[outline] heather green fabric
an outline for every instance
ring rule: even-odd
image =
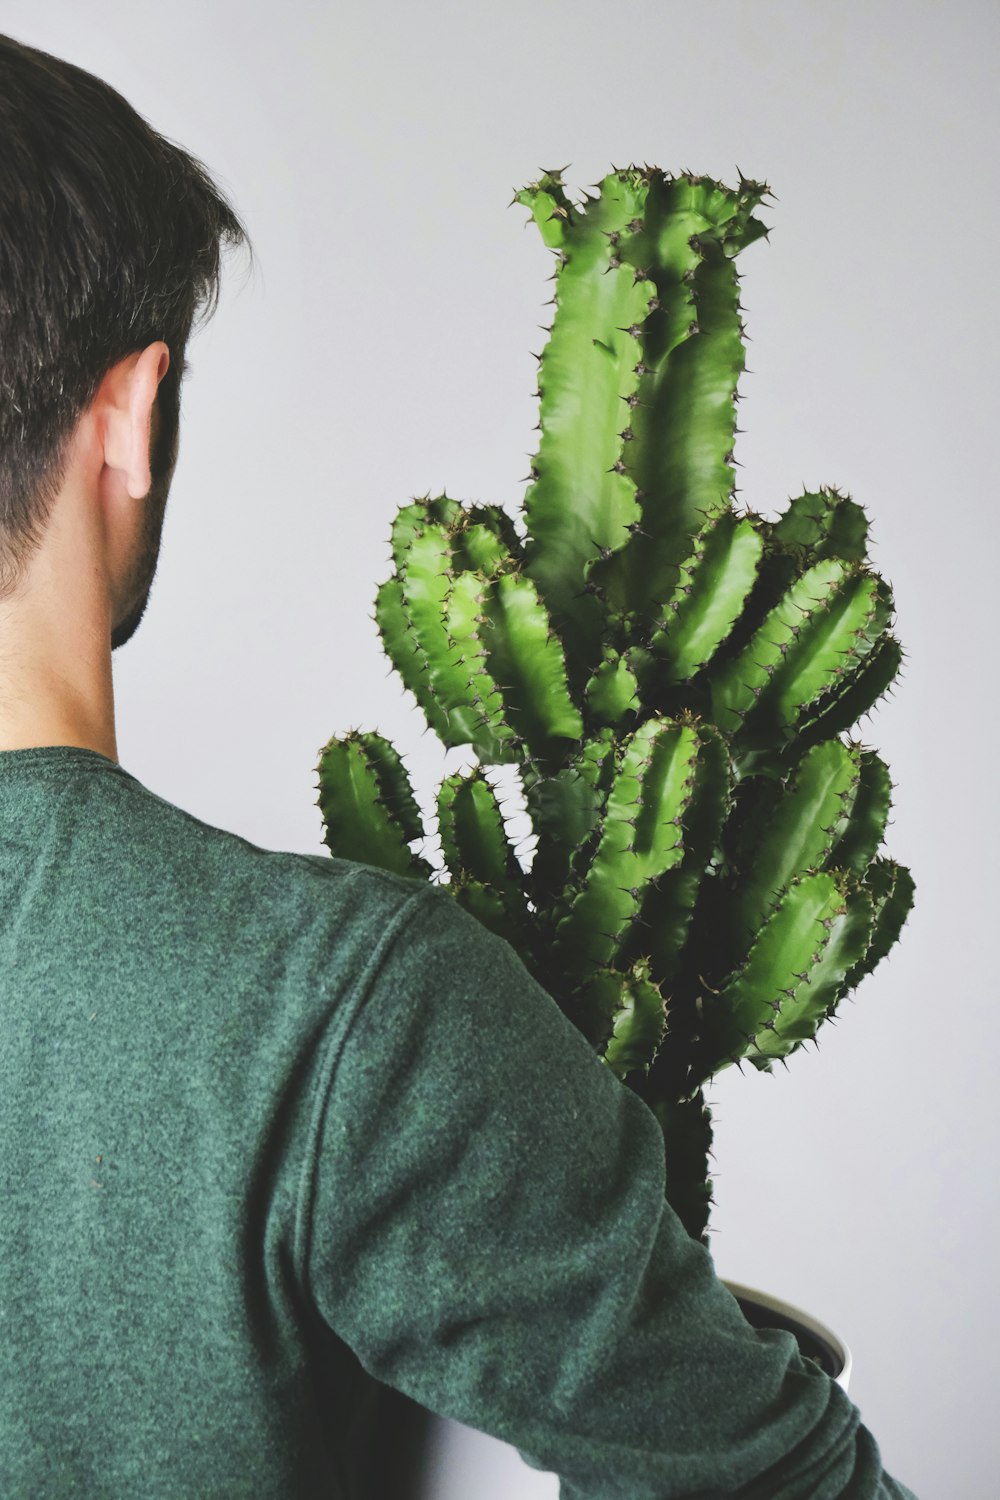
[[[353,1456],[363,1449],[374,1376],[435,1409],[515,1443],[535,1464],[561,1473],[564,1500],[736,1496],[788,1500],[908,1496],[881,1471],[877,1447],[847,1396],[800,1358],[789,1334],[754,1332],[664,1203],[662,1142],[651,1114],[604,1067],[507,945],[487,934],[442,891],[346,861],[264,850],[172,807],[111,760],[89,750],[60,746],[0,753],[0,978],[2,1235],[0,1239],[0,1492],[5,1500],[315,1500],[361,1500]]]

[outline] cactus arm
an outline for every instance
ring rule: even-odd
[[[798,746],[808,746],[852,728],[858,721],[891,686],[899,674],[903,658],[902,647],[894,636],[886,634],[852,675],[838,683],[814,705],[799,733]]]
[[[456,902],[477,919],[487,928],[510,944],[519,954],[529,971],[533,971],[533,961],[531,953],[526,944],[526,935],[521,925],[512,920],[509,908],[499,892],[468,875],[463,875],[447,886]]]
[[[884,633],[894,611],[891,587],[876,573],[863,574],[875,587],[866,589],[870,600],[870,615],[853,634],[842,652],[843,672],[836,672],[823,690],[801,710],[796,730],[800,745],[816,744],[817,736],[810,727],[819,720],[824,726],[819,738],[826,738],[851,727],[873,705],[897,674],[902,659],[898,643]]]
[[[485,577],[493,578],[509,555],[505,543],[491,528],[481,525],[471,525],[453,534],[456,564],[464,571],[480,573]]]
[[[872,923],[870,898],[862,891],[854,893],[834,919],[830,942],[806,981],[788,992],[787,998],[775,1003],[775,1014],[759,1028],[747,1049],[744,1059],[761,1071],[771,1072],[774,1059],[785,1060],[806,1041],[814,1041],[819,1027],[835,1010],[842,989],[845,974],[858,953],[864,951]]]
[[[440,735],[446,745],[479,744],[491,758],[509,757],[516,732],[505,722],[502,698],[493,679],[473,664],[482,658],[471,650],[477,639],[471,627],[476,617],[470,619],[471,599],[481,602],[484,596],[483,581],[471,573],[454,573],[450,531],[441,523],[429,523],[411,537],[404,555],[400,578],[402,604],[426,662],[428,684],[425,691],[447,715],[445,732]]]
[[[825,544],[820,544],[820,555],[832,555],[851,561],[863,561],[867,555],[869,525],[866,513],[863,508],[847,496],[843,496],[834,488],[825,492],[834,500],[828,513],[827,539]]]
[[[611,726],[620,725],[630,713],[634,714],[639,709],[638,682],[630,663],[615,650],[607,650],[604,658],[586,686],[585,701],[588,714],[597,724]]]
[[[446,745],[454,746],[472,742],[480,716],[469,700],[468,675],[460,658],[456,661],[454,647],[446,626],[446,602],[453,588],[454,575],[449,531],[444,524],[429,522],[413,532],[406,543],[399,566],[402,603],[428,668],[428,692],[447,716],[447,731],[442,737]]]
[[[826,560],[808,569],[769,612],[744,649],[721,669],[711,682],[712,717],[727,734],[736,735],[783,657],[802,630],[811,612],[834,593],[846,576],[846,566],[836,560]]]
[[[738,944],[755,935],[777,898],[795,877],[823,866],[844,828],[860,782],[859,754],[835,739],[809,749],[774,809],[768,806],[766,826],[762,829],[752,823],[752,848],[743,847],[740,854],[744,872],[740,887],[732,902],[732,928]]]
[[[431,866],[407,847],[408,841],[421,836],[423,832],[414,796],[403,766],[389,742],[376,734],[352,732],[340,739],[333,737],[322,750],[319,765],[319,804],[324,822],[324,841],[335,856],[374,865],[397,874],[420,879],[434,874]]]
[[[468,740],[485,763],[503,763],[518,759],[521,752],[520,736],[508,721],[503,696],[489,670],[487,652],[478,633],[486,620],[484,612],[489,585],[482,575],[466,571],[455,578],[445,601],[445,636],[450,653],[449,672],[456,697],[460,694],[468,713],[463,725],[468,729]]]
[[[827,866],[842,868],[862,879],[883,840],[891,806],[891,781],[888,766],[876,753],[867,751],[862,753],[860,761],[860,775],[857,793],[846,828],[830,853]]]
[[[446,638],[443,626],[444,606],[452,573],[452,553],[449,529],[441,524],[429,522],[412,533],[398,566],[404,604],[418,639],[434,670],[434,659],[446,654]]]
[[[464,570],[479,571],[490,577],[495,576],[503,562],[511,557],[520,558],[521,544],[510,517],[497,506],[473,505],[461,523],[454,528],[452,539],[457,564]]]
[[[401,582],[393,575],[378,590],[375,608],[375,617],[384,647],[404,686],[412,692],[432,729],[445,744],[451,743],[452,729],[448,715],[431,689],[427,659],[417,637],[405,608]]]
[[[604,1061],[620,1079],[634,1072],[646,1073],[655,1057],[667,1027],[667,1008],[660,989],[651,978],[648,961],[640,959],[626,972],[608,968],[601,968],[593,974],[573,1001],[573,1014],[584,1031],[594,1039]]]
[[[542,177],[536,182],[516,192],[513,200],[528,207],[542,235],[543,241],[550,249],[557,250],[563,245],[567,226],[573,225],[577,212],[565,193],[560,172],[543,172]]]
[[[812,555],[827,535],[830,500],[829,492],[822,489],[817,492],[805,491],[789,500],[789,504],[778,520],[770,524],[770,539],[773,543],[789,549],[800,548]]]
[[[658,461],[636,475],[645,496],[651,489],[670,496],[684,495],[684,509],[694,522],[718,513],[730,503],[734,476],[731,458],[736,423],[733,396],[745,360],[740,330],[738,289],[723,237],[707,233],[696,237],[698,260],[690,275],[691,319],[685,338],[671,351],[644,419],[651,424],[669,411],[670,442],[664,432],[646,451]]]
[[[680,862],[684,848],[678,827],[690,799],[694,779],[693,766],[700,745],[695,730],[651,718],[628,738],[609,797],[600,841],[579,890],[569,898],[569,909],[556,928],[555,955],[568,974],[577,974],[610,962],[640,908],[645,887]]]
[[[391,532],[391,548],[394,565],[400,571],[405,565],[406,554],[415,536],[419,534],[431,518],[427,507],[431,498],[428,495],[399,508],[393,521]]]
[[[865,627],[862,638],[855,646],[858,656],[866,656],[878,645],[895,614],[895,605],[890,587],[879,574],[871,574],[877,584],[873,601],[873,615],[871,621]]]
[[[552,632],[549,617],[532,581],[521,573],[507,573],[495,580],[485,600],[486,623],[481,637],[487,649],[491,674],[502,689],[511,721],[533,752],[545,756],[555,739],[579,740],[583,734],[583,721],[569,694],[565,658],[560,639]]]
[[[384,805],[398,824],[407,843],[425,838],[425,831],[422,818],[411,783],[400,756],[391,742],[377,732],[363,731],[357,734],[357,741],[366,752],[367,762],[374,774]]]
[[[392,549],[399,575],[383,583],[376,600],[376,619],[387,651],[406,687],[413,692],[430,725],[446,746],[474,743],[489,760],[512,759],[508,746],[517,736],[503,721],[502,699],[482,669],[469,664],[469,643],[475,640],[475,610],[470,618],[466,600],[470,592],[479,597],[478,588],[461,573],[456,580],[452,554],[453,529],[464,525],[464,534],[475,533],[468,545],[478,555],[499,562],[506,555],[504,541],[513,528],[495,519],[495,508],[477,507],[480,524],[469,525],[460,505],[446,496],[426,497],[400,509],[393,526]]]
[[[746,1056],[759,1070],[770,1071],[770,1059],[787,1057],[805,1041],[814,1039],[820,1025],[834,1010],[841,994],[847,974],[868,948],[873,927],[873,909],[870,895],[863,887],[846,881],[838,884],[843,897],[842,905],[833,919],[828,940],[818,960],[792,994],[783,998],[771,1021],[758,1031],[754,1046]]]
[[[623,255],[633,261],[651,263],[659,304],[648,322],[640,369],[639,403],[634,414],[635,452],[633,475],[642,497],[641,531],[606,568],[612,597],[646,617],[666,598],[692,539],[708,519],[727,507],[733,484],[732,452],[736,431],[736,386],[745,365],[738,284],[731,262],[734,254],[767,230],[748,214],[768,190],[765,184],[742,183],[738,196],[711,179],[686,176],[667,182],[658,176],[649,196],[644,235],[623,243]],[[594,575],[600,583],[604,569]]]
[[[806,708],[857,665],[858,647],[876,612],[877,579],[871,574],[849,572],[849,566],[837,559],[827,559],[807,570],[769,613],[746,647],[720,671],[712,684],[713,711],[719,723],[738,738],[759,743],[787,733]]]
[[[627,527],[639,519],[634,481],[627,472],[631,412],[623,404],[636,394],[640,343],[637,337],[655,291],[650,280],[637,280],[630,266],[619,265],[612,236],[621,236],[644,208],[646,185],[610,175],[600,185],[600,197],[577,219],[565,240],[564,261],[557,278],[555,316],[539,369],[541,437],[524,503],[528,540],[525,547],[526,571],[539,587],[557,629],[567,642],[571,679],[577,683],[593,669],[604,617],[595,599],[585,592],[585,566],[604,550],[621,548],[628,539]]]
[[[866,874],[865,884],[872,896],[875,914],[871,940],[866,952],[847,976],[844,989],[852,989],[885,958],[898,939],[902,928],[914,905],[915,886],[910,870],[889,859],[877,858]]]
[[[765,543],[748,518],[738,521],[729,510],[718,516],[696,539],[693,553],[681,566],[678,585],[651,640],[650,649],[655,659],[656,680],[676,683],[688,679],[708,663],[742,611],[755,579]]]
[[[701,747],[695,765],[691,798],[682,820],[684,851],[682,862],[646,888],[640,915],[625,953],[630,956],[640,948],[651,960],[652,974],[660,985],[672,989],[678,979],[681,956],[690,931],[697,894],[720,841],[722,829],[731,810],[730,764],[724,740],[712,726],[704,722],[696,727]]]
[[[792,500],[783,515],[771,527],[772,540],[781,547],[806,549],[815,560],[835,557],[848,562],[862,562],[866,559],[869,527],[866,512],[848,496],[844,496],[834,487],[823,487],[817,492],[805,492]]]
[[[866,654],[879,640],[894,609],[891,592],[884,580],[868,566],[867,551],[868,522],[864,509],[835,489],[823,487],[817,492],[805,492],[791,500],[783,516],[775,522],[757,516],[754,521],[765,542],[765,557],[754,598],[756,608],[775,606],[804,569],[819,562],[839,561],[846,564],[846,577],[867,576],[876,580],[875,610],[855,648],[858,656]]]
[[[660,993],[652,981],[633,979],[624,992],[622,1006],[615,1012],[612,1034],[607,1044],[603,1060],[619,1078],[623,1079],[630,1073],[647,1070],[663,1037],[667,1025],[666,1006]]]
[[[835,675],[834,680],[818,697],[808,704],[800,722],[804,725],[824,711],[825,707],[836,698],[841,683],[856,676],[865,662],[879,649],[885,638],[886,629],[893,616],[894,604],[892,593],[887,583],[877,574],[867,572],[863,575],[874,588],[869,590],[870,614],[843,653],[845,671],[843,677]]]
[[[798,991],[809,984],[811,974],[818,966],[836,919],[845,910],[842,893],[833,874],[823,872],[796,878],[763,925],[742,967],[716,992],[701,996],[702,1037],[698,1055],[693,1059],[692,1076],[699,1085],[732,1062],[763,1055],[763,1042],[758,1046],[758,1034],[775,1029],[776,1019],[787,1001],[795,1001]]]
[[[848,579],[836,593],[824,600],[804,624],[798,636],[770,678],[759,701],[760,713],[775,714],[781,726],[791,727],[807,707],[815,702],[832,683],[845,676],[856,667],[859,649],[871,649],[866,643],[866,632],[876,613],[878,580],[871,575],[859,574]]]
[[[521,870],[508,838],[496,794],[481,767],[475,767],[470,774],[456,773],[443,781],[438,796],[439,828],[446,865],[455,881],[467,877],[491,888],[496,893],[515,926],[523,926],[528,913]]]
[[[414,538],[419,535],[428,524],[438,524],[446,527],[455,524],[462,515],[462,506],[445,495],[433,498],[428,494],[399,509],[394,520],[391,533],[391,550],[396,570],[402,571]]]
[[[566,765],[551,775],[544,774],[534,762],[526,760],[520,768],[526,807],[537,841],[531,872],[532,899],[541,916],[550,912],[553,895],[560,893],[569,880],[574,857],[578,856],[593,834],[601,807],[606,799],[608,788],[604,781],[614,761],[614,742],[611,728],[606,728],[589,737]]]

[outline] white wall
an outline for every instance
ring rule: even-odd
[[[373,4],[176,0],[170,5],[2,0],[2,30],[106,77],[160,130],[199,154],[233,195],[255,238],[261,273],[247,284],[237,261],[216,320],[192,343],[181,450],[157,582],[143,629],[116,657],[120,756],[133,775],[197,815],[267,846],[319,851],[314,769],[322,743],[353,725],[379,728],[398,742],[428,807],[446,762],[386,665],[370,615],[396,507],[427,490],[518,507],[535,438],[534,351],[542,347],[551,260],[511,193],[544,167],[565,166],[576,190],[628,160],[771,182],[773,235],[741,257],[750,344],[738,443],[743,500],[773,515],[802,484],[839,483],[873,515],[876,563],[893,585],[908,669],[864,731],[897,780],[889,852],[914,870],[918,903],[900,944],[811,1053],[774,1077],[726,1075],[717,1084],[715,1256],[720,1272],[810,1308],[847,1338],[857,1359],[852,1391],[892,1470],[927,1500],[984,1500],[997,1491],[993,1404],[1000,1382],[996,1265],[998,1109],[994,1084],[996,627],[997,73],[1000,12],[990,3],[845,3],[522,0]]]

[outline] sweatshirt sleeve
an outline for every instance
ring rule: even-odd
[[[610,1072],[506,943],[488,932],[445,892],[429,886],[411,901],[347,1027],[332,1046],[312,1133],[299,1260],[314,1308],[372,1375],[428,1408],[514,1444],[531,1464],[560,1475],[562,1500],[708,1500],[719,1495],[758,1500],[915,1500],[882,1469],[877,1445],[846,1393],[800,1355],[791,1334],[752,1329],[715,1273],[709,1252],[691,1240],[664,1199],[664,1156],[661,1129],[645,1105]]]

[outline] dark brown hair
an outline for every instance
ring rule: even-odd
[[[0,35],[0,599],[14,592],[40,540],[64,476],[70,440],[106,373],[121,359],[163,339],[172,359],[158,392],[161,428],[153,470],[169,451],[179,418],[184,351],[200,306],[205,323],[218,306],[222,245],[244,245],[253,260],[251,241],[233,208],[198,159],[156,132],[110,85],[72,64]]]

